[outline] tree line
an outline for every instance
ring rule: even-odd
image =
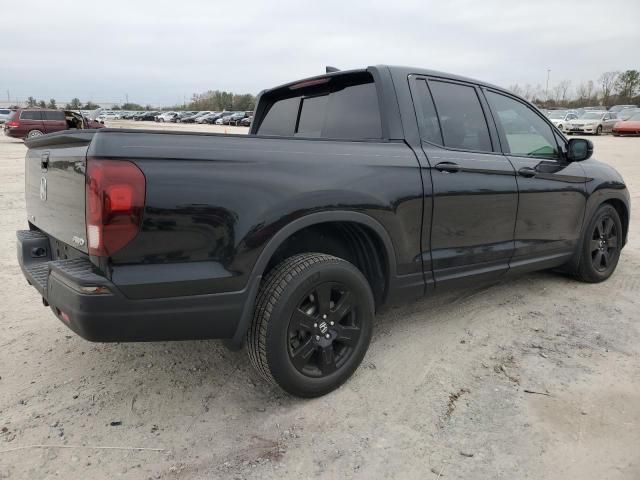
[[[611,71],[602,73],[596,81],[590,80],[579,84],[573,87],[571,80],[563,80],[548,88],[538,84],[534,86],[530,84],[523,85],[515,84],[509,87],[510,91],[544,108],[555,107],[578,107],[598,105],[609,107],[615,104],[633,104],[640,105],[640,70],[627,70],[625,71]]]
[[[192,95],[190,102],[182,105],[175,105],[167,107],[156,108],[148,104],[144,106],[140,104],[129,102],[111,107],[112,110],[138,111],[145,110],[196,110],[200,111],[204,110],[219,111],[227,110],[232,111],[251,111],[255,108],[256,98],[253,94],[234,94],[236,93],[217,90],[210,90],[203,93],[196,93]],[[102,107],[91,101],[83,102],[78,98],[74,98],[63,106],[69,110],[94,110]],[[30,96],[27,100],[27,106],[30,108],[48,108],[55,109],[59,108],[55,99],[52,98],[47,102],[43,100],[38,100],[34,97]]]

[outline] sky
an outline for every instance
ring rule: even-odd
[[[55,98],[60,104],[74,97],[99,103],[132,101],[142,104],[163,105],[180,104],[194,93],[217,89],[257,94],[260,90],[324,72],[326,64],[346,69],[378,64],[410,65],[468,76],[506,87],[516,83],[545,85],[549,68],[550,87],[561,80],[570,79],[574,87],[582,81],[596,80],[603,71],[640,69],[640,0],[526,0],[424,1],[328,0],[317,1],[241,0],[100,0],[33,0],[0,2],[0,102],[6,103],[7,90],[12,100]]]

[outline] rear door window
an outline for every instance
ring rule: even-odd
[[[444,145],[450,148],[488,152],[493,151],[487,123],[475,88],[470,86],[447,82],[430,80],[429,85],[437,111],[441,126]]]
[[[416,105],[418,114],[421,133],[422,138],[427,141],[439,145],[443,145],[442,135],[438,118],[432,96],[427,86],[427,81],[423,79],[419,79],[415,81],[416,93]]]
[[[382,138],[382,127],[376,87],[372,80],[358,83],[350,79],[333,78],[325,85],[310,89],[309,93],[303,92],[298,96],[279,100],[272,103],[256,133],[262,135],[295,136],[306,137],[362,140]]]
[[[25,111],[22,111],[21,114],[20,119],[25,120],[42,120],[42,112],[40,111],[29,110]]]
[[[65,116],[63,111],[45,111],[43,112],[44,118],[44,120],[55,120],[59,121],[61,120],[65,120]]]

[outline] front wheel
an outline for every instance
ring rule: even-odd
[[[599,126],[598,126],[595,132],[595,135],[599,136],[600,134],[601,136],[602,130],[603,130],[601,125]]]
[[[374,301],[370,286],[362,274],[354,265],[340,258],[318,253],[306,253],[293,256],[285,260],[271,271],[263,281],[257,300],[253,322],[247,334],[248,351],[252,364],[265,379],[278,385],[290,394],[302,397],[315,397],[323,395],[337,388],[351,376],[363,359],[370,343],[374,313]]]
[[[616,209],[608,204],[603,204],[596,212],[589,223],[583,235],[577,277],[584,282],[595,283],[601,282],[609,278],[614,271],[618,263],[623,241],[623,232],[620,217]]]

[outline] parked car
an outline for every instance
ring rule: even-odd
[[[578,133],[598,135],[605,133],[611,132],[613,126],[618,120],[616,114],[605,111],[587,111],[580,117],[570,121],[566,129],[566,133],[570,135],[574,133]]]
[[[640,109],[637,112],[626,120],[617,122],[613,127],[612,132],[614,136],[620,136],[624,135],[635,136],[640,135]]]
[[[195,122],[199,124],[208,123],[207,120],[212,117],[216,115],[219,112],[210,112],[210,113],[203,115],[200,116],[195,119]]]
[[[376,309],[457,286],[491,282],[529,271],[560,268],[587,283],[603,282],[614,272],[627,238],[630,195],[620,174],[608,164],[592,160],[593,144],[585,138],[566,139],[532,104],[499,87],[463,77],[416,68],[375,66],[296,81],[261,93],[249,135],[194,134],[178,131],[101,130],[87,133],[64,132],[26,141],[25,198],[29,229],[17,233],[18,261],[26,278],[62,323],[91,341],[135,341],[225,338],[229,347],[238,348],[246,341],[250,360],[263,377],[295,395],[315,398],[345,383],[362,361],[371,339]],[[510,128],[512,120],[528,128]]]
[[[154,121],[156,116],[160,114],[161,112],[156,111],[153,111],[149,112],[145,112],[140,116],[137,119],[141,121]]]
[[[215,112],[215,114],[210,116],[207,118],[205,123],[214,124],[220,119],[231,114],[233,112],[228,112],[224,111],[222,112]]]
[[[95,129],[104,128],[103,124],[97,121],[88,119],[78,112],[67,110],[39,109],[17,109],[11,113],[4,125],[4,131],[5,135],[16,138],[32,138],[46,134],[71,129]]]
[[[215,117],[214,124],[219,125],[223,125],[226,118],[232,115],[235,112],[221,112],[217,118],[216,119]]]
[[[12,110],[10,109],[0,108],[0,124],[3,124],[9,117],[12,112]]]
[[[638,108],[638,106],[636,105],[613,105],[609,110],[609,112],[617,113],[625,109],[632,108]]]
[[[190,116],[183,117],[181,120],[182,123],[195,123],[196,120],[202,116],[206,115],[213,112],[207,111],[202,111]]]
[[[551,121],[559,130],[564,131],[566,127],[570,121],[578,118],[577,114],[571,111],[563,110],[551,110],[553,111],[548,111],[547,116]]]
[[[155,121],[163,123],[166,122],[170,122],[177,114],[177,112],[169,111],[171,112],[166,112],[158,114],[155,118]]]
[[[193,115],[198,112],[186,111],[182,111],[184,112],[178,112],[178,114],[170,121],[177,123],[181,122],[182,118]]]
[[[102,112],[97,118],[103,121],[108,120],[117,120],[121,119],[121,118],[120,114],[116,112],[112,112],[108,111],[109,112]]]
[[[237,112],[227,117],[228,119],[228,123],[226,124],[238,126],[243,119],[248,117],[250,115],[246,113],[248,112]]]
[[[241,120],[240,123],[241,126],[250,127],[253,120],[253,115],[246,117]]]
[[[622,121],[628,120],[629,118],[633,116],[637,113],[640,113],[640,108],[625,108],[617,113],[617,117]]]

